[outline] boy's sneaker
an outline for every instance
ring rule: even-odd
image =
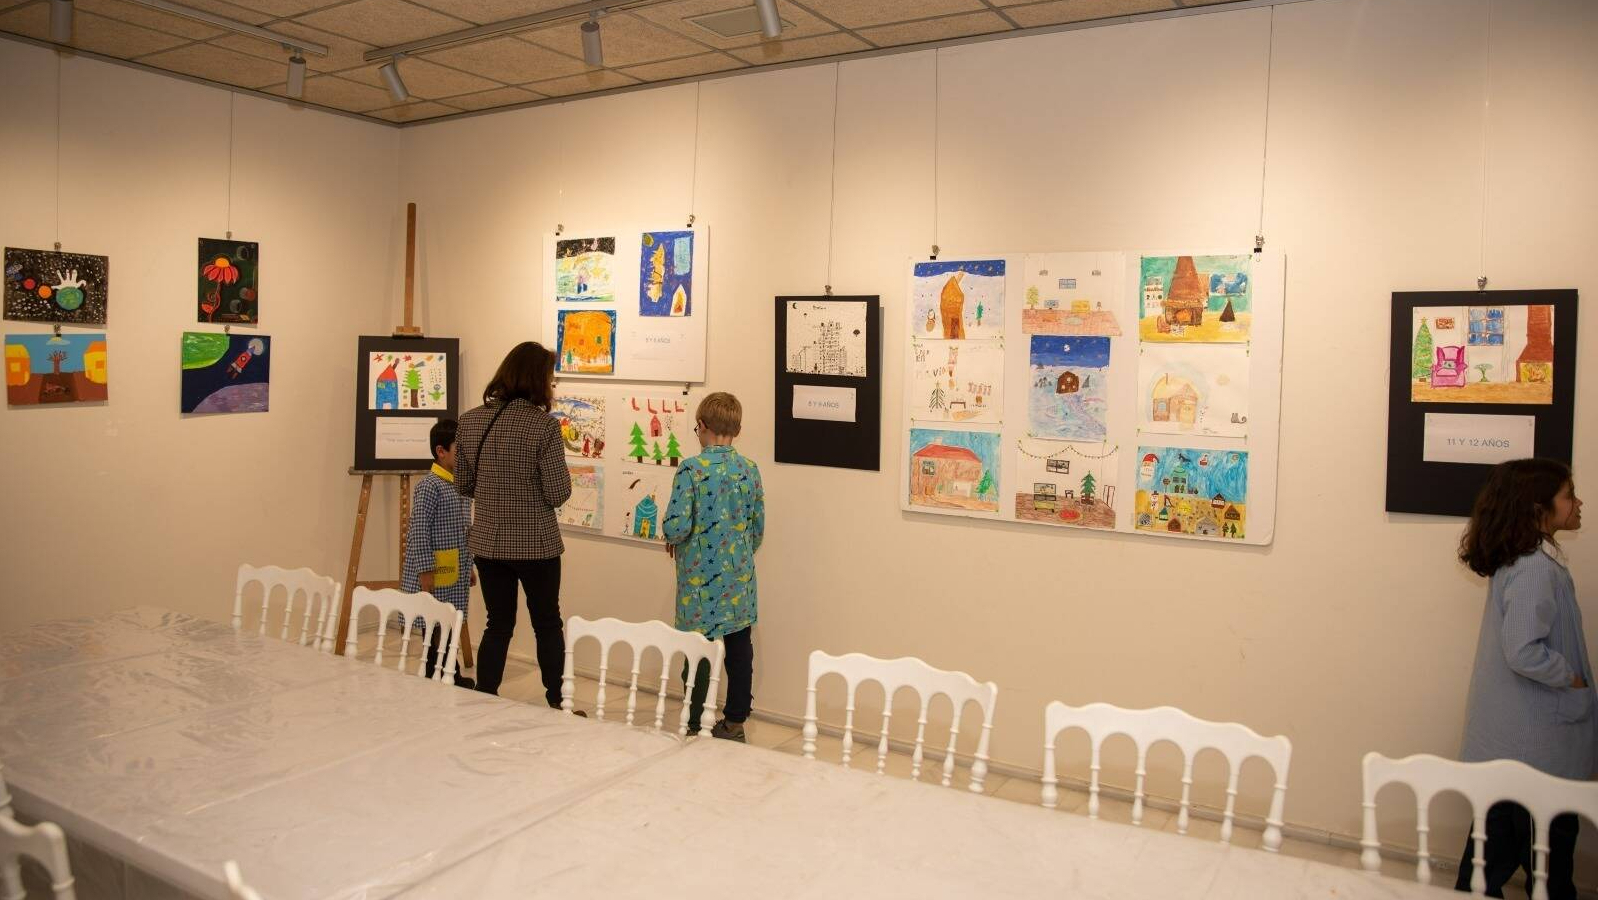
[[[747,743],[743,723],[734,723],[724,719],[715,724],[711,732],[713,738],[729,740],[741,743]]]

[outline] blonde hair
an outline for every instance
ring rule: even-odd
[[[737,437],[741,430],[742,408],[738,399],[729,392],[714,392],[704,397],[698,404],[695,415],[699,423],[707,430],[720,436]]]

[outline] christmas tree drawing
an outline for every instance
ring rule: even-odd
[[[674,432],[670,432],[668,438],[666,453],[670,463],[675,467],[680,461],[682,452],[676,436]]]
[[[659,441],[654,441],[652,457],[651,457],[656,465],[661,465],[665,457],[662,451]]]
[[[635,422],[632,427],[629,437],[630,442],[628,455],[634,458],[637,462],[642,463],[648,453],[642,430],[639,424]]]
[[[1096,483],[1091,472],[1088,472],[1082,480],[1080,490],[1080,497],[1084,503],[1092,503],[1096,489]]]
[[[1418,381],[1426,380],[1430,377],[1432,361],[1434,350],[1433,338],[1426,320],[1424,316],[1415,338],[1413,353],[1412,378]]]

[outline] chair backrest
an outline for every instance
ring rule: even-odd
[[[26,893],[21,877],[20,865],[16,859],[0,859],[0,900],[23,900]],[[12,818],[11,799],[3,775],[3,766],[0,766],[0,818]]]
[[[816,685],[824,675],[837,674],[846,682],[845,724],[842,740],[842,764],[848,765],[852,756],[855,700],[858,687],[865,682],[877,682],[884,691],[883,717],[877,751],[877,774],[883,774],[888,754],[888,740],[894,696],[903,687],[915,689],[920,701],[911,777],[918,781],[923,761],[928,708],[933,697],[942,694],[950,699],[953,709],[948,741],[942,767],[941,785],[951,785],[960,723],[966,704],[974,702],[980,707],[983,719],[972,766],[969,790],[980,793],[988,766],[988,750],[998,687],[992,682],[979,682],[964,672],[938,670],[915,656],[885,660],[858,653],[834,656],[819,650],[810,653],[802,749],[805,757],[814,759],[817,733]]]
[[[1430,884],[1429,803],[1439,793],[1451,791],[1462,795],[1472,805],[1474,849],[1471,891],[1477,895],[1485,894],[1486,815],[1493,804],[1512,801],[1526,808],[1532,819],[1534,834],[1533,900],[1547,900],[1548,828],[1556,816],[1570,812],[1598,820],[1598,783],[1557,778],[1514,760],[1466,763],[1422,753],[1396,760],[1371,751],[1363,758],[1363,803],[1362,866],[1372,872],[1379,871],[1381,862],[1376,817],[1376,798],[1381,788],[1396,781],[1412,787],[1416,800],[1418,843],[1417,881]]]
[[[289,640],[291,631],[297,626],[297,643],[330,652],[334,649],[327,637],[329,621],[336,623],[339,604],[342,598],[341,585],[332,578],[320,575],[308,568],[286,569],[276,566],[255,566],[244,564],[239,566],[232,612],[232,624],[236,632],[243,629],[244,592],[251,583],[261,584],[261,600],[257,633],[264,636],[268,634],[269,605],[274,593],[280,588],[286,597],[281,629],[273,629],[281,640]],[[305,602],[303,612],[296,621],[295,609],[296,601],[301,596]]]
[[[0,816],[0,867],[6,874],[3,886],[8,893],[7,900],[14,896],[18,900],[23,896],[20,892],[13,895],[9,893],[14,887],[21,889],[20,876],[13,886],[11,874],[19,871],[19,857],[27,856],[41,864],[50,875],[52,896],[58,900],[75,900],[74,881],[70,867],[65,838],[60,828],[53,823],[43,822],[31,827],[22,825],[9,816]]]
[[[1173,744],[1183,755],[1182,791],[1177,832],[1185,834],[1189,822],[1192,775],[1195,758],[1204,750],[1215,750],[1225,758],[1229,771],[1220,841],[1231,842],[1240,770],[1247,758],[1258,757],[1272,767],[1275,782],[1262,843],[1264,850],[1275,852],[1281,847],[1283,808],[1292,747],[1286,736],[1266,737],[1241,724],[1213,722],[1199,719],[1182,710],[1170,706],[1139,710],[1123,709],[1107,703],[1093,703],[1077,708],[1055,700],[1046,707],[1042,805],[1053,808],[1058,801],[1055,749],[1059,734],[1072,728],[1086,731],[1091,744],[1089,817],[1098,818],[1102,746],[1108,738],[1119,733],[1133,740],[1137,753],[1132,822],[1140,825],[1144,806],[1147,752],[1161,741]]]
[[[676,655],[681,654],[687,663],[688,675],[685,698],[677,729],[679,735],[687,736],[691,706],[687,701],[697,685],[699,664],[703,659],[710,662],[709,682],[701,721],[707,731],[712,721],[725,659],[725,645],[721,640],[712,641],[697,632],[680,631],[660,620],[632,623],[609,617],[595,620],[572,616],[565,626],[565,655],[562,680],[562,710],[574,711],[575,676],[574,649],[582,638],[593,638],[601,645],[596,716],[603,721],[610,650],[616,643],[628,644],[633,651],[625,722],[630,726],[634,721],[641,662],[647,649],[652,648],[662,657],[653,728],[663,729],[668,682]]]
[[[230,860],[224,863],[224,875],[231,900],[262,900],[262,896],[244,881],[236,861]]]
[[[418,618],[422,620],[421,652],[416,674],[426,676],[425,659],[430,641],[436,629],[440,630],[440,649],[432,678],[453,685],[462,615],[455,607],[424,592],[407,593],[391,588],[374,590],[358,585],[353,592],[348,633],[344,655],[354,657],[357,650],[357,629],[355,625],[362,610],[373,606],[379,611],[375,664],[382,666],[387,627],[397,616],[400,620],[401,643],[396,669],[403,673],[406,666],[414,623]]]

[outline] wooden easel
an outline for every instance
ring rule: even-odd
[[[362,482],[342,600],[335,647],[335,653],[343,654],[349,633],[354,587],[360,586],[372,589],[399,588],[399,581],[357,581],[359,564],[363,546],[374,476],[399,476],[399,528],[398,559],[403,567],[410,516],[412,473],[350,469],[349,474],[361,476]],[[414,324],[414,287],[416,228],[416,204],[410,202],[407,206],[407,232],[404,315],[403,324],[394,328],[393,337],[423,337],[422,329]],[[463,667],[472,667],[474,663],[469,631],[463,620],[460,641],[459,661]]]

